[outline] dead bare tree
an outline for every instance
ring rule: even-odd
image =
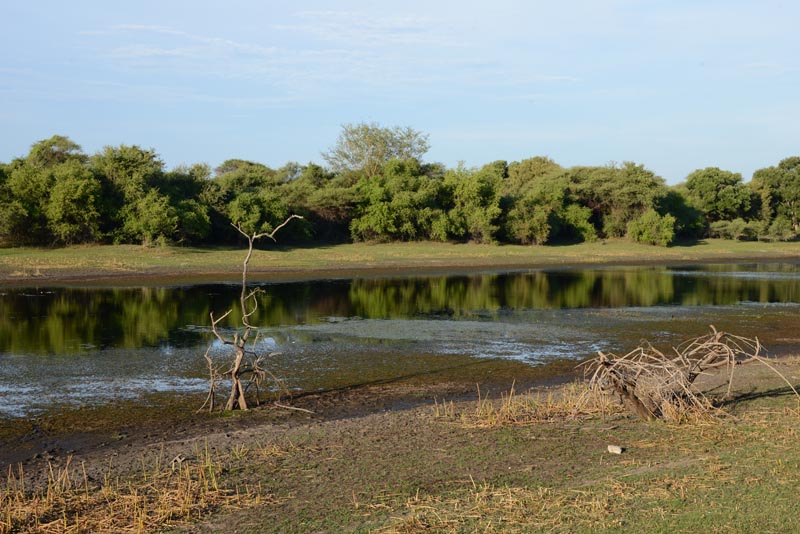
[[[239,302],[244,330],[234,332],[233,338],[226,338],[217,327],[234,309],[230,309],[221,316],[215,319],[213,310],[210,314],[212,331],[217,340],[224,345],[233,347],[233,358],[227,368],[216,366],[211,355],[211,344],[205,354],[205,358],[208,364],[210,379],[208,396],[198,412],[207,407],[212,412],[216,407],[216,389],[219,382],[226,379],[231,381],[231,389],[224,410],[249,409],[246,393],[249,385],[254,386],[256,403],[258,403],[258,386],[270,377],[277,382],[277,378],[261,365],[263,357],[256,352],[257,334],[249,349],[248,344],[254,328],[250,321],[251,316],[258,310],[257,294],[261,292],[260,288],[248,290],[247,281],[248,269],[255,241],[266,237],[276,242],[275,235],[293,219],[303,219],[298,215],[292,215],[270,232],[254,233],[250,234],[244,230],[240,224],[232,224],[248,240],[248,251],[243,263],[242,274],[242,284]]]
[[[698,376],[722,369],[726,370],[728,384],[726,396],[731,394],[735,367],[754,362],[758,362],[768,367],[784,380],[796,395],[800,396],[790,382],[767,361],[762,353],[764,349],[757,338],[750,339],[718,331],[711,325],[711,332],[673,348],[674,355],[664,354],[646,341],[632,351],[622,356],[598,352],[598,356],[582,364],[589,379],[589,387],[597,392],[617,395],[631,412],[645,419],[682,420],[688,413],[706,415],[714,413],[713,403],[694,385]]]

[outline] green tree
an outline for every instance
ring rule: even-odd
[[[760,197],[762,210],[762,217],[768,221],[778,217],[783,217],[788,220],[792,230],[796,233],[800,230],[800,157],[790,157],[783,160],[776,166],[757,170],[754,174],[751,186],[754,192]]]
[[[185,166],[180,166],[169,172],[160,174],[152,182],[153,187],[163,194],[167,196],[178,217],[178,227],[176,236],[180,242],[200,242],[209,236],[212,226],[210,213],[211,209],[207,202],[208,197],[205,193],[209,189],[211,182],[209,178],[211,173],[210,166],[203,164],[196,164],[189,167]]]
[[[328,241],[343,241],[349,237],[349,226],[355,206],[356,193],[352,187],[343,185],[340,179],[320,166],[313,163],[291,171],[292,178],[285,182],[281,189],[287,204],[292,212],[303,216],[304,220],[290,226],[288,232],[304,227],[315,232],[315,240]],[[290,175],[287,169],[286,176]]]
[[[457,239],[467,239],[480,243],[494,243],[499,226],[499,219],[502,213],[500,206],[500,194],[502,182],[506,175],[505,162],[495,162],[486,165],[479,170],[469,170],[460,165],[457,169],[449,171],[445,174],[443,185],[452,195],[445,193],[445,198],[450,197],[452,206],[447,213],[450,234]]]
[[[575,203],[571,203],[566,206],[558,215],[561,222],[561,225],[565,227],[562,231],[564,233],[570,233],[582,241],[593,242],[597,240],[597,232],[591,221],[592,212],[589,207],[580,205]]]
[[[656,206],[656,210],[662,215],[670,214],[675,217],[675,236],[684,238],[693,239],[701,237],[706,233],[707,227],[707,223],[703,214],[700,210],[691,205],[688,199],[688,192],[686,191],[685,184],[680,184],[669,189],[664,196],[657,199]]]
[[[559,238],[573,239],[577,234],[574,228],[564,220],[565,211],[572,197],[568,172],[548,158],[536,157],[513,163],[508,166],[507,178],[503,184],[504,195],[500,202],[505,215],[502,222],[505,240],[526,244],[544,244]]]
[[[533,196],[527,196],[515,203],[514,207],[510,210],[506,225],[509,236],[517,242],[524,244],[541,245],[548,241],[552,228],[551,223],[552,211],[548,208],[537,203]]]
[[[107,146],[90,158],[89,166],[101,182],[101,200],[98,204],[101,222],[100,227],[101,232],[113,237],[115,241],[129,241],[140,242],[153,233],[148,230],[142,230],[150,225],[137,219],[143,216],[141,209],[148,210],[148,203],[142,199],[149,196],[149,201],[157,200],[161,204],[160,193],[150,194],[155,186],[161,182],[164,171],[164,165],[154,149],[144,149],[136,145],[123,145],[115,147]],[[162,232],[156,232],[156,235],[166,239]],[[163,214],[168,219],[175,214]]]
[[[51,237],[48,230],[47,223],[46,211],[53,182],[53,174],[52,169],[34,166],[24,160],[19,160],[13,166],[7,182],[8,191],[12,200],[13,212],[7,221],[15,227],[19,233],[13,240],[17,243],[33,244],[47,242]]]
[[[92,169],[106,179],[122,194],[122,200],[127,203],[134,202],[144,196],[152,186],[156,186],[164,170],[164,163],[156,153],[154,149],[144,149],[136,145],[121,145],[117,147],[105,146],[101,152],[93,155],[90,161]]]
[[[59,135],[34,143],[26,157],[17,159],[4,169],[4,194],[0,196],[0,205],[5,213],[0,218],[0,234],[5,235],[8,241],[19,244],[33,244],[49,242],[54,238],[48,223],[48,210],[52,190],[56,181],[55,174],[59,168],[80,169],[87,159],[79,146],[66,137]]]
[[[55,167],[53,171],[54,182],[51,189],[47,205],[45,210],[49,228],[59,241],[67,244],[96,241],[99,237],[99,212],[97,208],[97,199],[101,189],[99,182],[88,168],[76,160],[70,160]]]
[[[641,214],[636,218],[631,220],[627,226],[627,234],[629,238],[636,242],[644,243],[654,245],[667,246],[672,243],[674,236],[675,217],[669,214],[663,215],[658,214],[654,209],[650,209]]]
[[[282,221],[286,218],[288,211],[286,204],[276,191],[265,190],[258,192],[246,191],[236,196],[227,206],[227,214],[230,221],[237,225],[246,233],[251,235],[259,233],[270,232]]]
[[[711,223],[709,227],[709,233],[710,237],[734,240],[740,240],[749,239],[751,232],[747,222],[741,218],[737,218],[733,220],[722,220]]]
[[[791,221],[786,217],[782,215],[778,215],[772,222],[769,227],[767,234],[769,238],[780,241],[787,241],[795,237],[795,232]]]
[[[441,191],[441,180],[429,178],[417,160],[391,160],[384,167],[382,174],[372,179],[363,178],[357,185],[358,194],[362,200],[359,210],[350,227],[353,238],[363,240],[407,240],[440,238],[433,230],[434,222],[445,216],[439,205],[439,195]]]
[[[563,172],[563,168],[548,157],[537,156],[523,160],[519,162],[513,162],[508,165],[507,178],[503,184],[503,195],[510,197],[520,198],[526,195],[534,188],[538,187],[543,182],[554,176],[559,175]]]
[[[241,192],[257,192],[265,188],[276,187],[282,183],[278,172],[262,164],[237,159],[235,160],[228,160],[216,169],[216,174],[214,181],[218,183],[225,198],[228,202]]]
[[[596,225],[596,229],[609,237],[623,237],[627,230],[627,223],[649,209],[653,209],[659,199],[665,195],[667,191],[664,180],[643,166],[630,162],[625,162],[621,165],[614,164],[603,167],[576,167],[569,169],[567,175],[570,181],[570,191],[572,201],[589,208],[592,212],[591,220]]]
[[[176,214],[178,218],[178,227],[177,231],[180,241],[197,242],[203,240],[209,235],[211,228],[211,222],[207,206],[196,200],[192,199],[185,199],[177,202],[176,208]]]
[[[696,170],[688,176],[685,185],[687,197],[691,204],[704,213],[706,219],[709,224],[721,220],[732,220],[736,218],[743,217],[750,211],[751,192],[742,182],[741,174],[722,170],[715,167],[708,168]]]
[[[507,176],[503,183],[501,205],[505,215],[502,221],[503,231],[506,240],[526,244],[545,244],[560,228],[557,214],[564,208],[567,191],[567,181],[563,178],[564,169],[547,157],[534,157],[518,162],[513,162],[508,167]]]
[[[18,244],[24,233],[27,213],[21,203],[13,198],[8,183],[11,170],[10,165],[0,164],[0,244]]]
[[[151,187],[157,188],[160,192],[169,196],[173,203],[177,203],[183,200],[198,199],[204,190],[206,185],[209,181],[210,175],[210,167],[205,164],[197,164],[190,166],[181,165],[170,171],[155,176],[148,184]]]
[[[50,168],[68,161],[73,160],[84,163],[87,159],[80,146],[65,136],[55,135],[48,139],[39,141],[32,146],[26,160],[30,165],[41,168]]]
[[[399,127],[385,128],[376,123],[344,124],[334,146],[322,155],[325,160],[334,172],[356,171],[363,172],[367,178],[375,177],[380,173],[387,162],[393,159],[404,160],[415,159],[419,160],[429,150],[428,135],[407,127]]]
[[[147,247],[157,244],[165,244],[175,236],[178,228],[179,218],[175,208],[171,205],[168,197],[160,193],[155,189],[150,189],[145,195],[131,204],[126,204],[123,219],[122,235],[130,239],[140,242]]]

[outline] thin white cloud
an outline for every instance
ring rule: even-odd
[[[263,108],[284,107],[298,101],[297,97],[289,96],[255,96],[230,94],[222,95],[208,93],[189,88],[165,85],[145,84],[131,84],[93,80],[80,83],[81,87],[76,90],[82,94],[94,99],[137,102],[143,100],[151,102],[191,102],[221,104],[231,107],[252,108]]]
[[[217,104],[232,108],[252,109],[285,108],[295,105],[301,100],[298,95],[284,94],[274,95],[260,94],[256,91],[228,91],[223,94],[199,90],[196,87],[164,84],[130,83],[97,79],[82,79],[65,76],[44,75],[36,72],[16,71],[15,84],[5,87],[0,83],[0,94],[3,94],[7,102],[29,100],[45,102],[109,102],[134,105],[141,102],[169,104],[183,104],[187,102]]]
[[[190,32],[164,25],[118,24],[101,31],[81,33],[85,37],[105,38],[112,43],[97,52],[109,61],[109,68],[134,74],[148,71],[189,80],[246,80],[261,87],[276,98],[321,99],[352,98],[360,93],[402,97],[410,92],[426,91],[430,95],[442,94],[445,90],[462,92],[483,91],[492,86],[515,87],[519,93],[540,92],[542,84],[580,82],[580,77],[550,73],[538,74],[506,64],[502,58],[487,59],[482,50],[462,47],[440,22],[417,16],[373,16],[347,11],[306,11],[295,14],[298,24],[275,24],[263,39],[278,39],[280,44],[247,42]]]
[[[144,33],[157,34],[175,37],[205,44],[218,49],[226,49],[260,55],[269,55],[275,52],[277,48],[271,47],[267,47],[216,37],[205,36],[183,31],[168,26],[146,25],[123,24],[113,26],[112,29],[121,32]]]
[[[346,43],[355,47],[372,46],[395,46],[399,45],[410,46],[455,46],[456,42],[449,38],[442,26],[425,17],[413,16],[373,16],[358,12],[330,10],[326,11],[301,11],[294,15],[304,21],[297,24],[276,24],[271,27],[276,30],[309,34],[323,40]]]
[[[190,57],[197,56],[196,52],[186,48],[166,48],[141,44],[134,44],[115,48],[109,52],[109,56],[117,60],[150,58],[169,57]]]
[[[753,62],[744,64],[739,67],[740,70],[757,76],[777,76],[794,73],[797,73],[800,69],[776,62],[765,61],[767,62]]]

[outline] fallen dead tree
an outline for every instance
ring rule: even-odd
[[[726,397],[730,396],[733,385],[735,367],[756,362],[763,364],[783,379],[796,395],[800,396],[790,382],[764,358],[765,350],[757,338],[751,339],[716,330],[712,324],[710,333],[690,340],[672,349],[671,353],[665,354],[645,341],[635,349],[621,357],[611,353],[598,352],[598,356],[582,364],[589,379],[589,386],[594,392],[617,395],[630,411],[647,420],[661,419],[680,422],[690,415],[711,416],[718,412],[709,398],[695,386],[695,380],[703,374],[727,372],[727,386]]]

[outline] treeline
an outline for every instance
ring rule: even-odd
[[[491,243],[547,244],[624,237],[634,241],[665,246],[677,239],[712,237],[743,240],[789,240],[797,238],[800,207],[800,157],[787,158],[775,166],[758,170],[746,184],[740,174],[713,168],[698,169],[673,188],[641,164],[627,163],[597,167],[563,167],[545,156],[514,162],[496,161],[479,168],[450,168],[421,160],[428,147],[427,136],[408,128],[383,128],[375,124],[345,125],[333,149],[322,155],[327,165],[289,163],[277,170],[258,163],[233,159],[212,170],[206,163],[167,170],[154,150],[124,145],[108,147],[90,156],[68,137],[56,136],[33,144],[28,155],[0,165],[0,242],[7,245],[48,245],[102,242],[156,244],[170,243],[217,244],[234,243],[240,236],[230,223],[239,223],[247,232],[268,231],[291,213],[303,215],[305,220],[292,222],[281,235],[281,243],[428,240]]]

